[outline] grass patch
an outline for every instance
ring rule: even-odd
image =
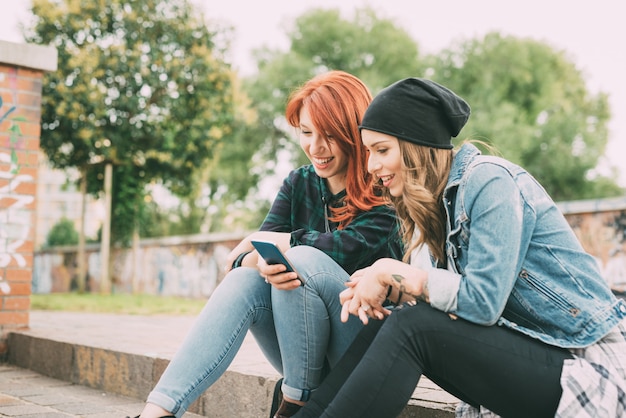
[[[84,293],[53,293],[49,294],[31,294],[31,310],[65,311],[143,315],[196,315],[200,312],[206,301],[205,299],[190,299],[178,297],[171,297],[147,295],[113,294],[108,295]]]

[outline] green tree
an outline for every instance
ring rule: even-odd
[[[249,98],[239,84],[239,80],[235,80],[234,99],[235,114],[232,133],[224,138],[221,145],[216,151],[214,157],[204,166],[194,173],[193,188],[190,194],[182,197],[179,206],[170,213],[170,219],[181,219],[170,226],[172,231],[191,230],[204,233],[219,231],[242,231],[258,227],[268,209],[267,203],[256,198],[255,193],[249,190],[258,190],[259,173],[264,169],[258,158],[252,158],[258,139],[262,132],[256,129],[258,123],[257,110],[252,107]]]
[[[463,41],[430,58],[431,65],[427,73],[431,78],[453,89],[465,98],[472,107],[472,117],[458,138],[470,137],[483,140],[493,145],[505,157],[523,166],[541,182],[554,199],[558,201],[616,196],[623,192],[616,183],[617,176],[603,177],[595,171],[600,159],[604,154],[608,139],[607,126],[610,115],[607,97],[604,93],[593,95],[587,90],[582,74],[564,52],[557,51],[546,43],[491,33],[482,38]]]
[[[72,221],[66,218],[62,218],[52,227],[47,236],[45,247],[72,245],[77,245],[79,237],[78,233]]]
[[[196,170],[213,158],[223,139],[232,132],[233,112],[232,73],[224,58],[230,32],[228,28],[209,29],[203,22],[202,15],[185,0],[97,0],[86,2],[78,0],[33,0],[32,12],[36,21],[26,34],[27,42],[54,45],[58,52],[58,71],[46,74],[43,87],[41,146],[55,168],[76,167],[88,173],[88,191],[96,195],[102,190],[103,162],[114,163],[112,234],[113,241],[127,243],[145,206],[146,184],[160,182],[177,194],[185,195],[193,191]]]

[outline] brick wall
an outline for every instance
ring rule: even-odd
[[[35,234],[36,195],[38,171],[42,80],[45,71],[56,70],[57,56],[54,48],[0,41],[0,247],[0,359],[6,352],[6,335],[9,330],[28,326],[34,252],[33,242]]]

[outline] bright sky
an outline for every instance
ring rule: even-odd
[[[390,18],[410,33],[423,52],[433,53],[451,45],[454,41],[482,36],[491,31],[498,31],[504,35],[527,37],[547,43],[556,49],[564,51],[582,72],[592,92],[602,91],[608,94],[613,115],[610,125],[610,140],[607,152],[608,160],[620,169],[622,185],[626,186],[626,70],[626,24],[624,20],[623,2],[619,0],[516,0],[512,1],[494,0],[449,0],[427,1],[382,0],[191,0],[203,8],[208,18],[217,19],[235,27],[236,35],[232,53],[235,66],[245,75],[254,71],[250,51],[263,45],[287,49],[288,45],[284,27],[296,17],[313,7],[338,8],[349,18],[356,7],[371,6],[380,17]],[[0,0],[2,11],[0,15],[0,39],[17,42],[22,42],[16,23],[24,18],[30,2],[26,0]]]

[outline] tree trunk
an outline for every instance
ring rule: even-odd
[[[112,198],[112,164],[107,162],[105,166],[104,185],[105,211],[105,217],[102,228],[101,247],[101,275],[100,292],[103,294],[110,294],[111,290],[111,284],[109,268],[110,268],[110,230],[111,220]]]
[[[87,168],[86,166],[81,169],[82,178],[80,184],[81,200],[82,198],[81,207],[81,212],[79,230],[79,236],[77,262],[77,286],[79,294],[85,293],[86,283],[86,254],[85,245],[86,247],[85,232],[86,202],[87,196]]]

